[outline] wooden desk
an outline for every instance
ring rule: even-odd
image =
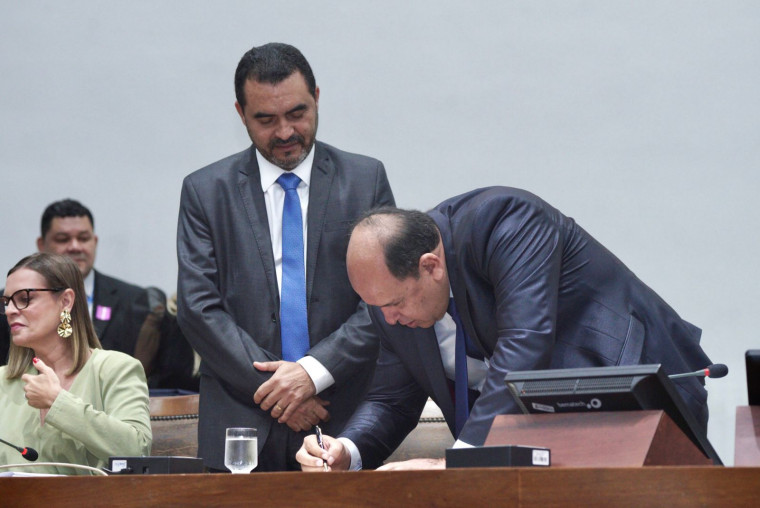
[[[123,507],[136,506],[379,506],[489,506],[522,507],[571,506],[603,507],[620,506],[754,506],[760,498],[760,468],[730,468],[706,466],[700,467],[590,468],[498,468],[403,472],[271,473],[244,475],[138,475],[99,477],[0,478],[0,506],[70,506],[74,507],[108,505]]]

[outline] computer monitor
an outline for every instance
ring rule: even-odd
[[[748,405],[760,405],[760,350],[755,349],[753,350],[747,350],[745,354],[746,376],[747,381],[748,401]]]
[[[525,414],[535,413],[588,412],[637,410],[663,410],[681,429],[701,451],[717,465],[723,464],[707,438],[706,431],[697,421],[684,402],[670,379],[664,373],[659,364],[645,365],[525,371],[515,371],[507,374],[505,381],[516,403]]]

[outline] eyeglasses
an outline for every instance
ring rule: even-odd
[[[0,297],[2,303],[2,307],[0,307],[0,313],[5,314],[8,306],[12,301],[17,310],[23,310],[27,308],[31,300],[30,295],[31,292],[56,292],[63,291],[65,288],[60,287],[58,288],[36,289],[30,288],[18,290],[9,297],[4,296]]]

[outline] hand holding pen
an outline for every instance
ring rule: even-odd
[[[352,464],[352,455],[350,450],[341,440],[322,433],[321,428],[316,427],[314,434],[305,437],[302,445],[296,454],[296,459],[301,466],[302,470],[310,472],[343,471],[349,470]]]
[[[322,450],[325,450],[325,448],[321,430],[319,426],[315,426],[315,430],[317,442],[319,446]],[[323,468],[326,473],[329,470],[327,462],[323,460]]]

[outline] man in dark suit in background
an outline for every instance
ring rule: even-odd
[[[316,140],[319,90],[308,62],[295,47],[274,43],[251,49],[241,59],[235,74],[236,109],[254,145],[187,176],[183,184],[178,225],[178,320],[183,331],[201,357],[201,388],[198,454],[210,470],[226,471],[224,464],[225,427],[257,427],[259,455],[257,471],[299,469],[294,456],[305,434],[315,424],[323,422],[326,429],[340,430],[365,392],[377,357],[377,340],[368,315],[348,280],[344,261],[350,225],[365,210],[394,202],[383,165],[377,160],[345,152]]]
[[[137,358],[143,363],[151,388],[178,388],[193,389],[192,373],[193,353],[188,343],[181,337],[173,337],[175,344],[167,339],[165,330],[170,327],[169,318],[165,313],[166,301],[164,293],[156,288],[142,288],[103,274],[93,268],[97,250],[98,238],[94,231],[94,220],[90,210],[77,201],[68,199],[51,203],[41,215],[41,235],[37,240],[38,251],[67,255],[76,262],[83,276],[87,298],[95,330],[104,349],[121,351]],[[5,352],[2,356],[2,362],[7,362],[7,349],[10,339],[7,321],[0,328],[0,344],[5,344]]]
[[[379,466],[415,426],[428,395],[439,405],[459,446],[482,446],[495,415],[519,412],[503,381],[508,371],[661,363],[668,374],[700,370],[711,363],[699,345],[701,331],[683,319],[619,260],[568,217],[529,192],[500,186],[476,190],[447,200],[427,214],[395,209],[376,210],[358,223],[352,234],[346,262],[353,287],[371,308],[372,318],[380,330],[381,350],[373,386],[338,440],[325,436],[328,452],[323,454],[310,435],[297,455],[305,470],[319,468],[323,457],[336,469]],[[699,422],[706,427],[708,415],[704,382],[693,377],[675,380],[676,387]],[[444,459],[420,459],[382,466],[387,469],[443,467]]]

